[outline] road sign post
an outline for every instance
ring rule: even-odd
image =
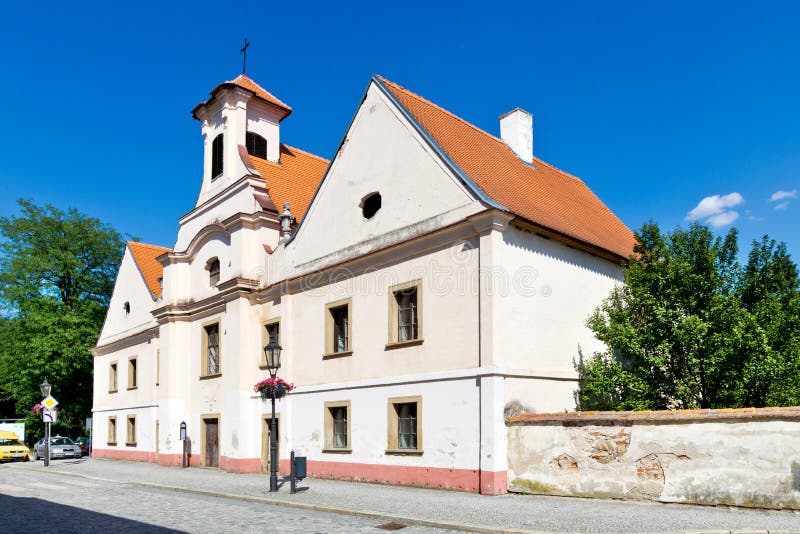
[[[57,420],[57,414],[55,407],[60,403],[48,393],[42,401],[41,403],[44,407],[42,411],[42,417],[45,424],[45,447],[44,466],[49,468],[50,462],[50,447],[51,423],[56,422]]]

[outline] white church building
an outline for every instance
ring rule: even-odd
[[[169,248],[130,242],[125,250],[107,317],[94,353],[94,457],[181,464],[180,424],[185,421],[191,444],[190,464],[239,472],[267,472],[270,408],[253,389],[254,383],[268,376],[263,348],[271,337],[283,346],[281,376],[297,388],[277,403],[279,466],[285,473],[291,449],[307,455],[309,475],[455,489],[492,495],[507,492],[506,413],[521,409],[538,412],[573,410],[577,378],[573,363],[581,350],[587,354],[601,348],[584,321],[621,279],[621,267],[633,250],[634,235],[580,180],[533,156],[533,116],[518,108],[502,116],[497,138],[406,89],[374,75],[331,161],[282,143],[281,125],[292,109],[244,75],[216,87],[191,113],[200,122],[204,145],[203,176],[195,206],[182,217],[176,240]],[[290,232],[280,232],[285,203],[294,219]]]

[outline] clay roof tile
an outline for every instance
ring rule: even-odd
[[[446,154],[484,193],[516,215],[536,225],[626,259],[632,254],[635,240],[631,231],[581,180],[535,157],[532,165],[526,164],[500,139],[484,131],[399,85],[380,77],[376,77],[428,133]]]
[[[150,291],[154,298],[160,297],[162,289],[158,279],[163,276],[163,266],[155,259],[159,256],[172,250],[171,249],[154,245],[131,241],[128,241],[127,245]]]

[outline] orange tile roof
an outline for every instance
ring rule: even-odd
[[[250,160],[252,165],[265,180],[269,196],[277,209],[282,212],[283,202],[289,202],[291,211],[298,222],[302,220],[318,185],[325,174],[329,161],[320,157],[293,147],[281,144],[280,151],[280,163],[276,163],[255,157],[251,155]]]
[[[162,290],[158,280],[163,274],[163,266],[155,259],[159,256],[172,250],[164,247],[131,241],[126,244],[131,251],[133,257],[152,295],[156,298],[160,297]]]
[[[400,86],[381,77],[376,77],[434,140],[454,163],[490,198],[506,207],[514,214],[532,223],[573,239],[605,250],[623,258],[628,258],[633,251],[635,240],[632,233],[580,179],[556,168],[535,157],[531,166],[523,162],[504,142],[447,111]]]
[[[288,112],[287,115],[292,112],[292,108],[267,91],[246,75],[242,74],[227,83],[232,84],[254,92],[255,96],[272,104]]]
[[[262,87],[246,75],[242,74],[232,80],[221,83],[211,91],[212,99],[218,91],[226,86],[231,85],[245,89],[254,93],[255,97],[268,103],[282,110],[283,114],[280,120],[282,120],[292,113],[292,108],[280,100]],[[198,108],[209,103],[211,99],[199,104],[193,109],[192,114],[197,118],[196,113]]]

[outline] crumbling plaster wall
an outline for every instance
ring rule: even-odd
[[[508,466],[509,491],[527,493],[609,498],[639,499],[702,504],[723,504],[752,507],[800,509],[800,408],[716,410],[693,410],[677,412],[581,412],[546,414],[523,414],[507,420]]]

